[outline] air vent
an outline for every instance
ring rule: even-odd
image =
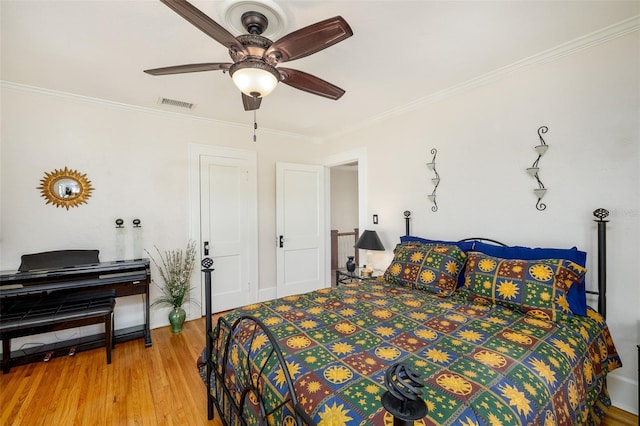
[[[158,104],[163,105],[167,105],[179,108],[182,108],[192,110],[195,108],[195,104],[187,102],[172,99],[161,97],[160,97],[158,101]]]

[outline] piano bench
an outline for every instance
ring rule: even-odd
[[[90,292],[78,292],[68,293],[56,292],[42,296],[35,301],[31,298],[19,298],[3,305],[0,314],[0,338],[3,342],[3,349],[2,370],[5,374],[9,372],[11,359],[11,339],[64,329],[101,323],[105,324],[105,340],[107,364],[111,364],[111,351],[115,344],[114,335],[113,312],[115,303],[116,289]]]

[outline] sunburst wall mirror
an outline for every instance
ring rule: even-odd
[[[86,178],[86,174],[82,174],[76,170],[67,169],[66,165],[63,170],[56,169],[52,172],[45,172],[45,176],[41,180],[41,184],[38,188],[46,200],[46,204],[52,204],[58,207],[63,207],[68,210],[71,207],[75,207],[87,202],[93,188],[90,181]]]

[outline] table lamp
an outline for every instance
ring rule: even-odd
[[[384,251],[385,249],[383,245],[376,232],[371,230],[365,230],[359,238],[356,243],[354,247],[358,249],[366,250],[367,252],[371,250],[380,251]],[[361,275],[365,277],[372,277],[373,270],[369,268],[365,265],[363,265],[363,269],[361,271]],[[368,262],[368,253],[366,253],[367,259]]]

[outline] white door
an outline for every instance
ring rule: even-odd
[[[276,174],[277,266],[277,296],[280,297],[312,291],[327,286],[325,278],[325,209],[324,177],[325,171],[324,166],[276,163]]]
[[[200,155],[200,202],[201,244],[209,244],[209,255],[214,261],[212,277],[212,312],[219,312],[255,302],[257,293],[256,269],[257,265],[257,226],[255,189],[252,181],[255,177],[255,163],[250,159]]]

